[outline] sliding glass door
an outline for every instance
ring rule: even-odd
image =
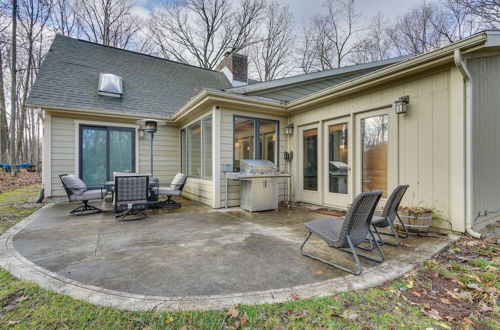
[[[79,156],[79,177],[89,186],[101,186],[105,181],[112,180],[113,176],[113,172],[135,172],[135,130],[132,128],[80,125]]]

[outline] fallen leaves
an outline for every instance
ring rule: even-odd
[[[290,295],[293,300],[298,300],[300,299],[299,295],[295,292],[292,292]]]

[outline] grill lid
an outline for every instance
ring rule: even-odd
[[[277,172],[278,170],[277,166],[274,163],[267,160],[259,160],[244,159],[240,160],[240,171],[244,173],[260,173],[273,172]]]

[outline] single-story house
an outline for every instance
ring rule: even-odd
[[[291,184],[280,183],[280,198],[320,205],[346,208],[357,193],[367,190],[383,190],[385,198],[397,184],[408,183],[410,187],[403,201],[404,205],[432,206],[451,223],[453,230],[463,232],[473,225],[500,216],[500,31],[486,31],[420,56],[399,58],[289,77],[268,82],[248,83],[246,57],[228,53],[216,71],[208,70],[142,54],[60,36],[55,38],[28,98],[28,105],[44,112],[43,159],[43,186],[48,197],[65,195],[57,176],[62,173],[76,173],[91,186],[109,180],[113,171],[150,172],[150,147],[137,120],[147,118],[166,121],[166,125],[159,127],[154,140],[154,175],[166,183],[180,170],[190,176],[183,195],[216,208],[239,205],[239,183],[231,180],[226,201],[225,170],[239,171],[240,159],[265,159],[273,161],[282,171],[292,173]],[[116,95],[99,89],[104,73],[111,80],[121,78]],[[285,151],[294,153],[291,163],[285,159]]]

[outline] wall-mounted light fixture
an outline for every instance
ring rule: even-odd
[[[293,133],[294,128],[294,124],[292,123],[290,124],[288,124],[285,128],[285,134],[288,135],[292,135]]]
[[[407,106],[409,103],[409,96],[407,95],[408,96],[403,96],[394,102],[394,106],[396,114],[403,114],[407,112]]]

